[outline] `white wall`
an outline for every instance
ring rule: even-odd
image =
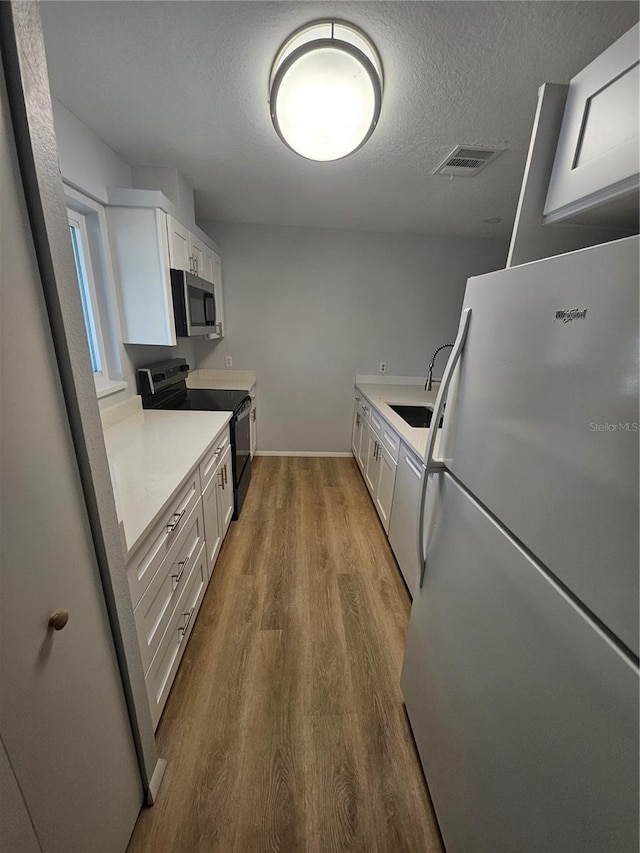
[[[379,362],[386,361],[388,374],[423,376],[434,348],[454,338],[467,277],[504,267],[508,247],[505,241],[398,235],[238,224],[200,223],[221,246],[223,260],[226,338],[212,349],[196,345],[199,367],[223,368],[225,355],[233,355],[233,367],[257,370],[259,417],[258,450],[326,452],[349,451],[355,373],[378,373]]]
[[[107,202],[107,187],[120,187],[127,188],[132,186],[131,168],[128,164],[59,101],[53,98],[54,119],[60,167],[64,181],[103,204]]]

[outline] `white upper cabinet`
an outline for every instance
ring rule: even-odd
[[[177,343],[172,299],[170,273],[171,264],[168,235],[178,233],[167,228],[167,214],[157,209],[112,206],[107,208],[110,244],[120,299],[123,343],[162,345],[173,345]],[[180,244],[177,237],[174,243],[174,253],[178,251]]]
[[[167,231],[168,235],[170,268],[184,270],[213,283],[214,279],[214,251],[172,216],[167,213]]]
[[[567,220],[637,230],[637,193],[639,185],[639,37],[640,25],[636,25],[571,80],[552,173],[544,210],[544,223]]]
[[[169,214],[157,208],[113,206],[106,207],[109,227],[110,244],[117,281],[119,286],[123,342],[132,344],[173,345],[177,343],[172,297],[170,269],[180,269],[198,275],[214,284],[217,326],[210,337],[223,337],[223,304],[221,262],[216,252]]]
[[[192,266],[190,271],[194,274],[202,278],[207,278],[204,274],[205,266],[204,254],[205,248],[204,243],[191,233],[189,236],[190,254],[190,258]]]

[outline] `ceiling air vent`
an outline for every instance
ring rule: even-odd
[[[432,173],[436,174],[460,176],[472,176],[477,174],[501,153],[503,149],[495,149],[474,147],[458,145]]]

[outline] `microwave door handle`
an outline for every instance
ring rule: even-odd
[[[206,293],[205,296],[204,301],[205,323],[208,325],[215,325],[216,321],[215,312],[215,299],[212,294]],[[210,314],[209,307],[211,306],[211,312]]]

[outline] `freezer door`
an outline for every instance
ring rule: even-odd
[[[446,467],[628,647],[638,654],[638,266],[639,238],[634,237],[468,280],[464,306],[473,310],[465,348],[450,390],[441,445]]]
[[[433,516],[424,585],[414,593],[401,685],[406,707],[445,844],[448,853],[629,853],[638,847],[638,671],[585,616],[506,533],[448,474],[438,475],[438,500]]]

